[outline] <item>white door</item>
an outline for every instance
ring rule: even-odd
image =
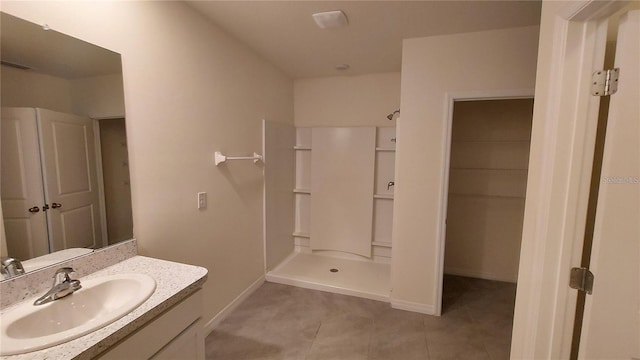
[[[44,196],[37,131],[36,110],[32,108],[1,108],[1,136],[0,149],[1,157],[0,161],[2,174],[1,194],[8,253],[11,257],[24,260],[49,253],[46,224],[46,215],[42,208],[45,203]]]
[[[595,277],[593,293],[587,297],[578,358],[587,359],[640,359],[640,9],[621,17],[616,54],[616,67],[620,68],[620,78],[618,92],[611,97],[600,188],[590,268]]]
[[[88,118],[41,109],[37,108],[41,149],[42,165],[45,182],[45,193],[49,207],[47,211],[50,241],[53,251],[77,247],[87,247],[94,248],[102,245],[101,218],[96,166],[94,122]]]

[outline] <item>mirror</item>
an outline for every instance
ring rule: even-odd
[[[0,129],[0,180],[3,228],[1,255],[21,260],[27,271],[69,259],[133,237],[127,144],[125,130],[125,116],[121,58],[119,54],[41,26],[1,12],[0,51],[2,63],[0,70],[2,119]]]

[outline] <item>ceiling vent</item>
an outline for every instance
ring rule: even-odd
[[[345,14],[339,10],[335,10],[337,11],[332,11],[316,13],[312,15],[317,25],[322,29],[332,28],[343,27],[348,25],[348,21]]]

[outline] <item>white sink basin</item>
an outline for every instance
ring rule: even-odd
[[[11,355],[24,353],[42,349],[75,339],[107,325],[121,318],[140,305],[149,298],[156,288],[156,281],[148,275],[131,273],[132,274],[120,274],[98,277],[87,280],[81,280],[82,288],[71,295],[40,306],[33,305],[33,299],[26,301],[2,314],[1,325],[1,340],[0,355]]]

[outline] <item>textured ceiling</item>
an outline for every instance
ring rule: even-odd
[[[300,78],[401,71],[402,39],[438,35],[535,25],[539,25],[541,1],[476,1],[185,1],[191,6],[231,35],[241,41],[292,77]],[[315,25],[311,13],[340,9],[345,12],[349,21],[348,27],[322,30]],[[346,63],[352,67],[343,73],[334,69],[335,65]]]

